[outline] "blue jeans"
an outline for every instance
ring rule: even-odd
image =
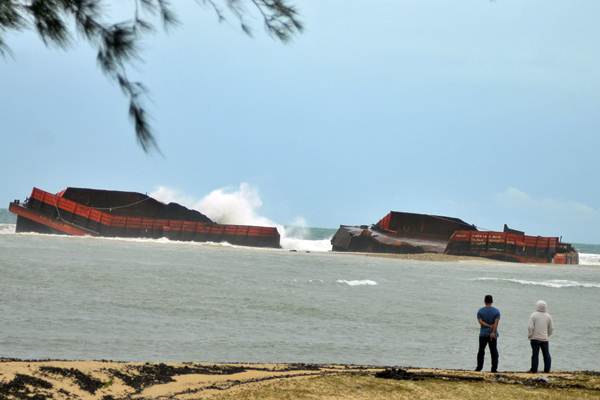
[[[539,351],[541,347],[544,361],[544,372],[546,373],[550,372],[551,368],[551,356],[549,350],[549,342],[547,341],[531,340],[532,355],[531,360],[531,367],[530,372],[537,372],[538,368],[539,358]]]

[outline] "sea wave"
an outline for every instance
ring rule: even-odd
[[[16,224],[0,224],[0,234],[15,234]]]
[[[79,240],[97,240],[138,243],[157,244],[185,245],[192,246],[210,246],[252,249],[261,250],[275,250],[271,248],[244,246],[231,244],[225,241],[221,242],[206,241],[204,242],[171,240],[165,237],[156,239],[152,238],[118,237],[91,236],[87,235],[83,236],[73,236],[32,232],[19,233],[25,236],[37,236],[65,238]],[[313,240],[309,239],[302,239],[290,237],[281,237],[281,245],[283,250],[289,250],[315,252],[326,252],[331,251],[331,246],[330,239]],[[0,224],[0,234],[15,234],[16,224]]]
[[[552,288],[570,288],[574,287],[589,288],[600,288],[600,282],[582,282],[567,280],[562,280],[558,279],[541,281],[525,280],[505,278],[485,277],[477,278],[471,280],[476,281],[497,281],[514,283],[522,285],[533,286],[540,286]]]
[[[370,280],[337,280],[336,282],[338,283],[345,284],[349,286],[374,286],[378,284],[376,281]]]
[[[172,240],[164,237],[155,239],[153,238],[135,238],[119,237],[87,236],[76,236],[78,237],[71,236],[55,235],[64,238],[74,238],[92,240],[112,241],[151,244],[163,244],[172,245],[195,246],[204,247],[202,246],[221,247],[238,248],[262,250],[264,249],[273,250],[269,248],[251,247],[235,245],[225,241],[221,242],[207,241],[200,242],[194,241],[186,241]]]
[[[600,267],[600,254],[584,253],[579,253],[579,261],[580,265],[599,265]]]
[[[331,251],[332,247],[329,238],[315,237],[311,234],[315,231],[323,231],[324,229],[312,229],[307,226],[303,217],[297,217],[290,227],[281,225],[260,213],[263,203],[257,188],[243,181],[238,188],[226,187],[215,189],[201,199],[197,200],[179,190],[160,185],[150,196],[166,203],[171,202],[176,202],[201,212],[217,223],[226,224],[234,224],[260,226],[275,226],[280,234],[281,247],[286,250],[321,252]]]
[[[326,239],[316,240],[306,239],[291,237],[281,237],[281,245],[283,249],[290,250],[303,251],[322,252],[326,252],[331,251],[332,247],[330,239]]]

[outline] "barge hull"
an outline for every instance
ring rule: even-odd
[[[524,263],[578,264],[579,260],[578,254],[570,244],[561,242],[558,237],[529,236],[518,231],[508,230],[504,232],[485,231],[487,232],[457,231],[453,234],[448,243],[445,253],[452,255],[460,255],[481,257],[504,261]]]
[[[444,253],[449,239],[456,230],[476,230],[475,226],[469,224],[457,218],[441,216],[391,211],[373,226],[353,226],[341,225],[331,241],[333,251],[370,252],[406,254],[423,253]]]
[[[164,237],[173,240],[211,242],[226,242],[237,245],[280,248],[280,235],[275,227],[216,224],[202,214],[179,205],[173,206],[174,202],[163,206],[177,209],[180,217],[185,218],[187,214],[184,210],[198,214],[192,217],[196,220],[155,218],[136,215],[128,215],[124,207],[115,207],[114,211],[110,208],[94,208],[74,201],[63,196],[66,191],[54,194],[35,188],[28,199],[24,204],[16,201],[10,204],[9,209],[18,216],[16,232],[59,233],[79,236],[83,235],[113,237],[159,238]],[[132,192],[119,192],[143,196]],[[162,204],[153,199],[149,198],[153,201]]]

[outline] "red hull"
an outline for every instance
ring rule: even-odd
[[[9,207],[9,211],[19,216],[39,224],[61,233],[77,236],[82,236],[90,234],[86,231],[58,220],[47,217],[34,211],[30,210],[19,203],[11,203]]]
[[[569,243],[563,243],[556,237],[527,236],[521,233],[487,231],[489,232],[471,231],[456,231],[451,237],[446,248],[445,254],[475,256],[507,261],[528,263],[578,264],[578,254]]]

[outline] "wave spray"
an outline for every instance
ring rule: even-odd
[[[281,236],[281,244],[284,249],[300,251],[309,251],[322,252],[331,250],[330,239],[313,240],[309,238],[309,230],[303,217],[296,217],[291,226],[285,227],[260,214],[260,210],[263,204],[260,194],[256,188],[247,183],[241,183],[238,188],[219,188],[212,191],[199,200],[184,194],[177,190],[164,186],[159,186],[150,196],[164,202],[176,202],[200,211],[217,223],[264,226],[276,226]]]

